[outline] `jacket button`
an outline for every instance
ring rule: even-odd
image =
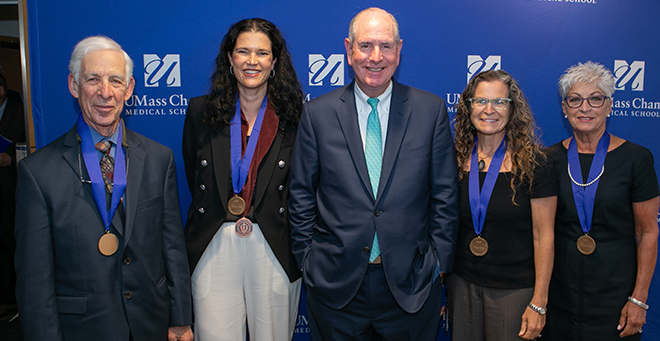
[[[364,246],[363,251],[365,254],[369,254],[370,253],[370,249],[369,247],[365,247]]]
[[[284,210],[285,210],[284,207],[280,207],[279,212],[279,214],[283,214]]]
[[[285,187],[281,184],[280,184],[277,189],[278,191],[282,191],[284,188]]]
[[[377,217],[378,216],[383,212],[379,210],[375,210],[374,213]]]
[[[124,263],[127,265],[131,264],[132,261],[130,257],[126,257],[124,260]]]
[[[200,187],[201,190],[204,191],[205,191],[206,188],[204,184],[201,184]]]
[[[285,162],[282,160],[281,159],[278,163],[278,167],[281,169],[285,167]]]
[[[130,299],[132,297],[132,293],[129,291],[128,291],[124,293],[124,297],[127,299]]]
[[[205,213],[205,209],[202,207],[203,208],[199,208],[198,211],[198,212],[202,214]]]
[[[201,161],[201,165],[204,167],[206,167],[208,164],[207,159],[206,161],[205,159]]]

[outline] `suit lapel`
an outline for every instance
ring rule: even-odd
[[[141,142],[135,133],[123,127],[126,135],[126,146],[125,150],[127,158],[127,182],[125,194],[125,221],[123,234],[124,236],[124,245],[127,245],[133,229],[136,215],[137,207],[144,169],[146,157],[146,152],[141,146]],[[112,220],[119,218],[117,213]],[[117,231],[121,234],[123,231]]]
[[[228,201],[227,194],[228,196],[229,190],[228,186],[229,182],[228,179],[231,179],[230,150],[230,129],[229,125],[224,125],[220,132],[211,134],[211,148],[207,162],[213,162],[213,169],[219,197],[224,210]]]
[[[259,166],[256,179],[255,190],[252,201],[253,201],[252,206],[257,208],[264,196],[275,167],[271,166],[266,166],[262,168]],[[273,140],[269,150],[259,165],[275,165],[278,163],[279,153],[283,141],[284,130],[278,128],[276,136]]]
[[[68,133],[64,141],[64,151],[62,155],[63,158],[71,168],[71,169],[78,178],[82,178],[89,180],[84,161],[80,152],[76,124]],[[81,186],[92,195],[91,184],[83,184],[82,181],[76,183],[76,186]]]
[[[341,100],[336,110],[336,114],[343,134],[346,140],[351,157],[357,169],[364,186],[368,189],[369,193],[373,192],[369,178],[359,126],[354,91],[355,82],[353,81],[349,86],[345,87],[344,92],[340,98]]]
[[[393,80],[393,85],[387,133],[382,163],[381,176],[379,184],[378,195],[377,200],[379,200],[391,174],[398,155],[411,113],[411,109],[407,104],[408,96],[404,93],[400,84]]]
[[[62,155],[63,158],[71,168],[77,178],[81,178],[88,181],[90,180],[86,167],[79,148],[79,138],[77,134],[77,126],[75,126],[68,132],[64,142],[65,149]],[[103,225],[103,221],[98,210],[96,203],[93,197],[92,185],[89,183],[83,183],[82,182],[76,182],[77,188],[82,187],[83,190],[88,192],[88,196],[91,205],[94,209],[97,215],[100,224]],[[118,216],[116,213],[112,223],[119,234],[123,234],[123,225],[117,224],[122,222],[120,218],[117,222]],[[77,189],[78,192],[81,189]]]

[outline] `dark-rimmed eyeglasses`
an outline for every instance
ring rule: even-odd
[[[478,97],[474,98],[471,98],[466,101],[470,102],[473,108],[479,110],[486,108],[489,102],[491,104],[493,109],[500,111],[507,109],[509,104],[512,100],[508,98],[496,98],[490,99]]]
[[[584,101],[587,100],[588,104],[593,108],[599,108],[603,106],[605,102],[609,97],[602,95],[595,95],[584,98],[579,96],[571,95],[572,96],[567,96],[564,100],[568,107],[573,108],[577,108],[581,107]]]

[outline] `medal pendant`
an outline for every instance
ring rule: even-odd
[[[480,236],[478,236],[473,239],[472,240],[469,245],[470,250],[474,255],[479,257],[483,256],[487,253],[489,248],[488,243],[485,239]]]
[[[478,167],[479,171],[481,171],[485,169],[485,162],[484,160],[480,160],[478,163]]]
[[[245,201],[242,198],[238,196],[233,196],[235,197],[230,198],[228,202],[228,210],[231,214],[236,216],[240,216],[244,213],[246,204],[245,205]]]
[[[593,253],[594,252],[596,248],[596,244],[593,238],[586,234],[577,239],[577,247],[580,253],[584,254],[585,255],[589,255]]]
[[[245,238],[250,236],[253,230],[253,226],[252,222],[248,219],[244,217],[243,217],[236,222],[235,227],[235,231],[238,237]]]
[[[118,238],[112,233],[107,232],[99,239],[98,246],[100,253],[106,256],[111,256],[117,251],[118,247]]]

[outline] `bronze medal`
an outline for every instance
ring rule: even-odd
[[[246,204],[245,205],[245,201],[239,196],[235,196],[228,200],[228,210],[231,214],[236,216],[240,216],[244,213]]]
[[[243,217],[236,222],[235,226],[235,230],[236,234],[240,237],[245,238],[250,236],[253,230],[253,226],[252,222],[248,219],[244,217]]]
[[[472,240],[469,245],[470,250],[474,255],[479,257],[483,256],[487,253],[489,248],[488,243],[485,239],[480,236],[478,236],[473,239]]]
[[[595,250],[596,246],[595,242],[593,238],[586,234],[577,239],[577,247],[580,253],[585,254],[583,255],[588,255],[592,254]]]
[[[111,256],[117,251],[118,247],[118,238],[112,233],[107,232],[99,239],[98,246],[99,250],[103,255],[107,256]]]

